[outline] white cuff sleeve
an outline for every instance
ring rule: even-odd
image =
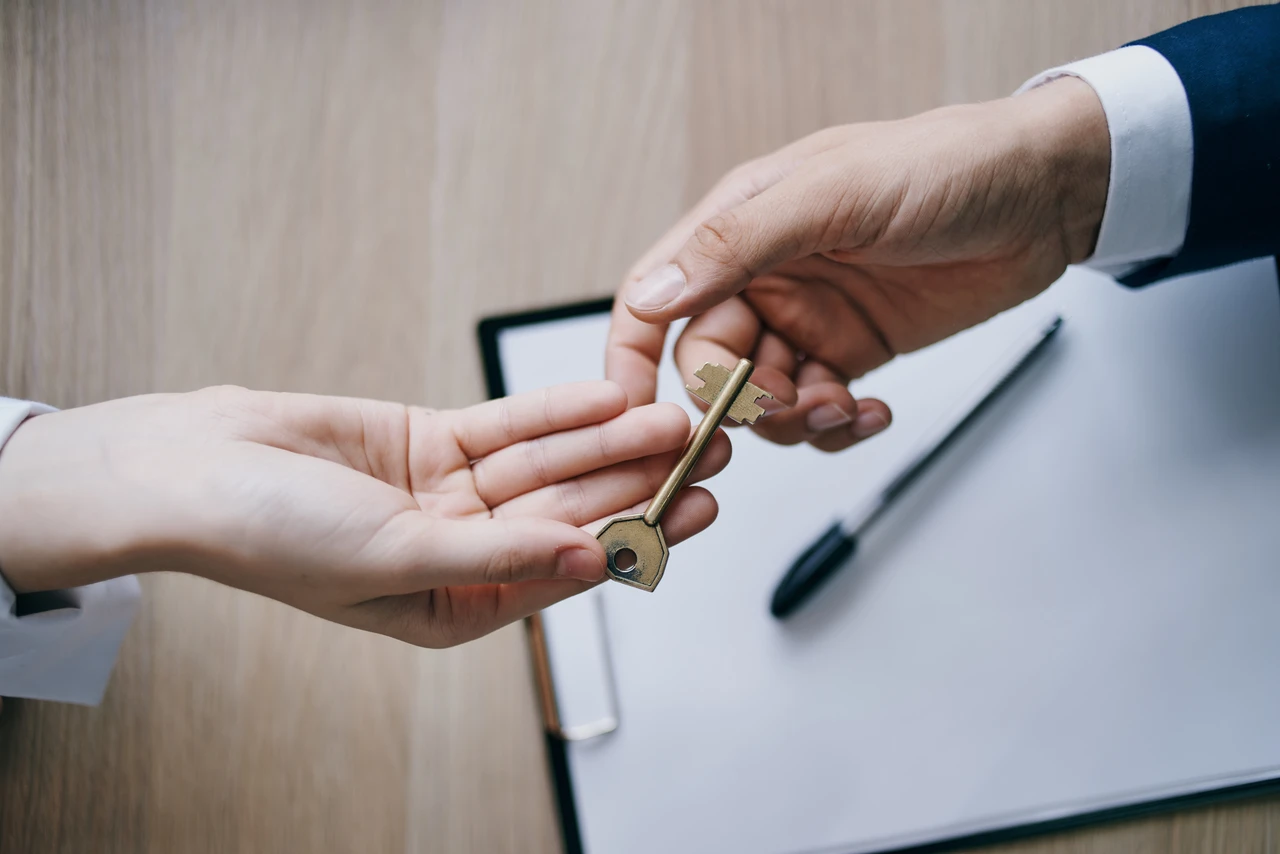
[[[120,646],[140,602],[140,589],[136,578],[129,576],[69,590],[17,596],[0,575],[0,697],[19,697],[95,705],[101,701]],[[27,417],[55,411],[39,404],[0,398],[0,450]]]
[[[1146,46],[1130,46],[1043,72],[1019,87],[1019,93],[1062,76],[1075,76],[1089,83],[1099,97],[1109,125],[1111,154],[1110,183],[1095,253],[1086,263],[1090,267],[1119,276],[1155,260],[1175,255],[1182,247],[1189,217],[1193,156],[1191,114],[1185,91],[1173,66],[1158,52]]]

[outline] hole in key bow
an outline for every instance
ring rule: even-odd
[[[636,567],[637,561],[637,555],[631,548],[621,548],[613,556],[615,569],[621,572],[630,572]]]

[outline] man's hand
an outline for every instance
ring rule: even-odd
[[[592,586],[604,577],[604,553],[593,535],[606,519],[625,512],[639,512],[664,479],[690,433],[689,417],[677,405],[663,404],[626,411],[626,395],[614,382],[591,382],[557,387],[459,410],[434,412],[385,402],[216,388],[190,394],[134,397],[32,418],[19,428],[0,454],[0,567],[16,592],[72,587],[148,569],[185,571],[267,596],[338,622],[435,648],[470,640]],[[668,542],[676,543],[706,528],[717,514],[716,502],[703,488],[684,489],[663,520]],[[693,478],[707,478],[728,463],[729,443],[721,434],[704,456]]]
[[[906,120],[829,128],[733,171],[633,267],[615,304],[606,360],[607,376],[623,385],[633,406],[654,400],[657,365],[670,321],[693,317],[676,346],[676,361],[686,379],[707,360],[729,365],[744,355],[756,360],[753,382],[771,392],[786,408],[767,417],[753,429],[784,445],[806,441],[823,450],[838,451],[886,427],[891,415],[882,401],[853,399],[847,383],[899,354],[929,345],[1033,297],[1092,252],[1106,200],[1110,155],[1106,117],[1089,84],[1068,77],[1019,96],[985,104],[941,108]]]

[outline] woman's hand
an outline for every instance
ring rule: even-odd
[[[186,394],[128,398],[29,419],[0,452],[0,570],[17,592],[78,586],[118,575],[151,570],[180,570],[268,596],[337,622],[436,648],[464,642],[586,589],[604,577],[604,555],[593,534],[611,515],[638,511],[658,488],[689,435],[689,417],[672,403],[626,410],[626,394],[611,381],[560,386],[454,411],[430,411],[386,402],[217,388]],[[712,495],[698,487],[683,490],[664,519],[664,532],[673,544],[707,528],[718,511]],[[729,441],[721,434],[703,458],[694,479],[712,475],[728,463]]]
[[[832,127],[736,169],[635,265],[615,304],[607,357],[607,375],[624,385],[633,404],[651,402],[667,324],[680,317],[693,317],[676,346],[676,361],[687,378],[707,360],[729,365],[746,355],[758,363],[752,380],[790,408],[757,422],[756,431],[779,443],[809,442],[824,450],[839,450],[886,427],[891,414],[880,400],[854,401],[847,383],[900,353],[924,347],[1031,298],[1092,252],[1106,199],[1110,161],[1109,132],[1100,103],[1087,83],[1070,77],[1002,101],[941,109],[901,121]]]

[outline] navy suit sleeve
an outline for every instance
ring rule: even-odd
[[[1188,227],[1180,253],[1141,269],[1121,280],[1127,285],[1140,286],[1157,280],[1250,259],[1280,254],[1280,5],[1266,5],[1197,19],[1133,43],[1159,51],[1175,69],[1186,91],[1191,113],[1193,140],[1193,166]]]

